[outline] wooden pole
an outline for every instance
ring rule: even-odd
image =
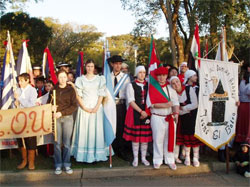
[[[221,60],[224,61],[224,49],[223,51],[224,47],[223,44],[225,45],[226,45],[226,31],[224,26],[222,29],[222,33],[221,37],[222,35],[222,40],[220,44],[221,56]],[[229,151],[228,144],[225,145],[226,157],[226,173],[229,174]],[[223,43],[223,39],[224,39],[224,43]],[[226,49],[226,46],[225,47]]]
[[[56,119],[54,116],[54,140],[56,143],[57,139],[57,128]],[[53,104],[55,108],[56,106],[56,90],[53,90]]]
[[[109,145],[109,156],[110,164],[110,168],[112,168],[112,147],[113,146]]]

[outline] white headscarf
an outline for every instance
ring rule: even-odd
[[[192,70],[187,70],[185,73],[185,78],[184,82],[185,84],[187,80],[194,75],[196,75],[196,72]]]
[[[142,65],[138,66],[137,65],[135,72],[136,77],[137,76],[139,72],[143,71],[146,72],[146,70],[144,66]]]
[[[179,73],[181,73],[180,70],[181,66],[186,65],[187,67],[187,62],[182,62],[178,69],[179,71]]]
[[[175,79],[180,79],[176,76],[172,76],[169,81],[171,84],[171,81]]]

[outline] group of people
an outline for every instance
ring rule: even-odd
[[[45,85],[38,83],[45,81],[33,72],[36,78],[36,89],[29,84],[30,79],[28,74],[21,74],[18,78],[20,87],[15,94],[16,105],[20,107],[30,107],[36,105],[36,97],[42,95],[46,92],[50,92],[56,89],[56,101],[57,107],[53,107],[54,115],[57,122],[57,139],[54,143],[55,174],[61,174],[63,167],[68,175],[73,173],[70,160],[71,156],[75,158],[77,162],[85,162],[90,163],[108,160],[109,153],[115,154],[125,160],[128,160],[128,152],[132,152],[133,156],[132,166],[137,168],[139,161],[139,151],[141,156],[140,160],[145,166],[149,166],[150,162],[146,158],[148,151],[148,145],[151,141],[153,145],[153,167],[158,170],[163,162],[168,165],[170,169],[175,170],[177,169],[176,163],[183,163],[187,166],[192,165],[199,168],[199,147],[204,144],[194,137],[195,129],[195,124],[198,106],[198,77],[196,72],[188,69],[186,61],[182,63],[179,68],[162,66],[155,70],[156,79],[167,99],[165,103],[160,101],[149,105],[146,104],[148,86],[146,68],[141,65],[137,66],[135,70],[135,77],[123,72],[122,67],[127,71],[127,67],[122,57],[118,55],[114,55],[108,59],[112,71],[111,76],[115,99],[117,116],[116,137],[112,144],[113,150],[110,150],[104,139],[104,110],[103,106],[107,100],[106,83],[105,76],[96,74],[94,60],[88,60],[85,64],[86,73],[74,81],[74,74],[70,72],[69,65],[62,63],[59,67],[57,74],[58,84],[54,85],[50,80],[46,81]],[[249,75],[250,69],[249,64],[240,85],[240,100],[239,113],[240,119],[237,124],[235,141],[243,143],[244,150],[249,157],[250,132],[249,127],[249,113],[250,93]],[[35,137],[24,138],[26,150],[23,145],[23,141],[18,140],[18,144],[21,148],[22,158],[22,163],[18,165],[18,169],[22,169],[28,164],[29,169],[34,169],[34,151],[36,148],[36,142]],[[237,166],[241,167],[241,162],[244,162],[244,172],[245,176],[249,176],[249,160],[239,161],[238,159]],[[53,98],[49,97],[48,104]],[[28,150],[28,160],[26,149]]]

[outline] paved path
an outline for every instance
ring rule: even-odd
[[[65,178],[67,179],[60,178],[60,180],[54,179],[55,180],[39,181],[22,181],[18,182],[18,181],[13,182],[9,181],[1,185],[1,187],[6,186],[37,186],[35,187],[42,186],[120,186],[118,187],[125,186],[152,186],[150,187],[159,186],[208,186],[250,186],[250,178],[245,178],[233,172],[227,174],[221,171],[219,172],[213,172],[193,175],[173,176],[135,176],[125,177],[127,176],[119,177],[92,178],[86,179],[85,178],[79,179],[75,179]]]

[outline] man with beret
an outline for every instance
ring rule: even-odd
[[[163,103],[159,100],[159,103],[155,103],[150,105],[151,115],[151,125],[153,136],[153,163],[155,169],[159,169],[164,160],[165,164],[169,165],[170,169],[174,170],[178,169],[175,164],[174,154],[175,136],[175,132],[176,126],[173,120],[177,121],[178,117],[179,109],[179,103],[176,91],[172,87],[167,84],[167,76],[168,72],[167,68],[162,66],[157,69],[155,73],[158,82],[162,90],[166,95],[168,97],[167,102]]]
[[[107,60],[110,64],[112,68],[111,76],[113,88],[114,88],[114,93],[116,105],[117,116],[116,137],[116,138],[112,144],[112,146],[116,154],[123,159],[128,161],[129,159],[128,155],[128,151],[131,151],[131,142],[126,142],[123,138],[124,125],[125,121],[126,111],[126,88],[130,80],[129,76],[121,71],[122,66],[122,62],[126,60],[122,58],[122,57],[118,55],[114,55]]]

